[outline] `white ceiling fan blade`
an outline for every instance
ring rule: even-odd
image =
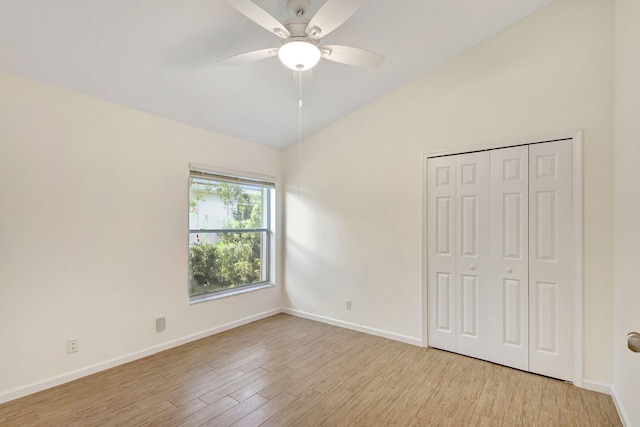
[[[256,23],[279,37],[284,39],[288,38],[291,34],[279,21],[257,4],[250,0],[226,0],[229,4],[241,13]]]
[[[221,64],[228,65],[234,65],[238,64],[258,61],[276,56],[277,56],[279,48],[266,48],[268,49],[263,49],[244,53],[230,57],[220,61]]]
[[[386,57],[364,49],[340,45],[322,45],[320,48],[323,58],[339,63],[363,67],[378,67],[382,65]]]
[[[325,36],[333,31],[345,22],[361,7],[365,0],[327,0],[327,2],[318,10],[309,23],[306,30],[307,35],[315,40]]]

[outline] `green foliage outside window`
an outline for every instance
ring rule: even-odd
[[[197,243],[191,245],[189,250],[190,276],[189,284],[191,296],[222,289],[259,282],[266,279],[261,277],[263,271],[261,261],[264,232],[240,231],[236,232],[216,233],[217,240],[214,244],[202,239]],[[224,205],[226,212],[226,217],[221,228],[237,230],[263,228],[262,193],[247,194],[241,186],[236,184],[220,183],[214,186],[205,186],[204,196],[202,191],[196,192],[193,186],[190,197],[190,207],[192,212],[198,207],[198,203],[207,195],[218,197]]]

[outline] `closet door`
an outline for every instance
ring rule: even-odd
[[[428,234],[429,238],[428,251],[428,299],[429,303],[428,322],[429,346],[456,352],[455,295],[455,192],[455,156],[450,156],[428,159],[428,195],[427,199],[428,209]]]
[[[428,159],[428,313],[430,346],[565,380],[573,379],[573,239],[572,140],[567,140]]]
[[[491,307],[486,313],[491,325],[491,354],[487,359],[497,363],[523,370],[529,370],[528,355],[529,348],[528,327],[528,262],[528,146],[491,150],[491,263],[492,277],[490,293]]]
[[[490,268],[490,245],[489,214],[490,203],[489,178],[489,153],[485,151],[455,156],[456,178],[455,207],[456,240],[455,253],[456,276],[455,274],[456,338],[457,352],[469,356],[486,359],[489,354],[489,334],[490,328],[487,315],[491,308],[489,302]]]
[[[530,145],[530,191],[529,198],[531,207],[530,228],[530,254],[529,258],[530,278],[529,300],[530,320],[530,370],[540,374],[571,381],[573,376],[572,362],[573,358],[573,315],[572,310],[573,280],[572,271],[574,263],[572,249],[573,245],[572,200],[572,149],[570,140]]]

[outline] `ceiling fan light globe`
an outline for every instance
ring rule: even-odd
[[[311,43],[304,41],[292,41],[282,46],[278,51],[278,55],[282,63],[290,69],[303,71],[311,69],[317,64],[321,57],[321,53],[318,47]]]

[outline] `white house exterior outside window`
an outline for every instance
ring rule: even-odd
[[[195,302],[272,285],[271,259],[274,255],[273,217],[273,205],[275,198],[275,184],[269,181],[191,170],[190,174],[189,203],[189,291],[190,301]]]

